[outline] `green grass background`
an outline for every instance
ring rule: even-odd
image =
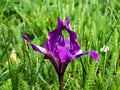
[[[61,17],[64,21],[67,15],[70,19],[70,24],[72,28],[77,34],[79,42],[82,48],[83,52],[92,50],[92,49],[96,50],[99,54],[99,60],[96,64],[91,56],[84,57],[78,58],[80,59],[74,61],[69,64],[64,75],[64,90],[120,90],[120,60],[119,62],[120,56],[120,4],[119,0],[0,0],[0,90],[58,90],[58,80],[57,75],[53,66],[49,60],[44,59],[44,55],[42,55],[36,52],[21,38],[21,34],[23,33],[29,36],[32,42],[38,45],[43,46],[47,39],[47,35],[49,31],[51,31],[55,29],[57,25],[57,17]],[[101,52],[100,50],[104,45],[110,47],[110,50],[107,52]],[[11,58],[12,50],[15,50],[16,58],[15,60]]]

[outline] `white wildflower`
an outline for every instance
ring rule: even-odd
[[[106,52],[110,51],[110,47],[109,46],[105,46],[105,45],[99,50],[102,52]]]

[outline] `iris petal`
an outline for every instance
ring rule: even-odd
[[[46,54],[46,52],[47,52],[45,48],[35,45],[31,43],[30,45],[31,45],[34,50],[44,54]]]
[[[97,63],[98,61],[99,55],[97,53],[97,51],[96,53],[93,49],[92,51],[81,53],[83,54],[78,54],[74,57],[78,58],[82,56],[86,56],[86,55],[90,54]]]
[[[44,46],[46,49],[51,51],[51,49],[52,51],[54,46],[57,42],[58,44],[58,40],[61,36],[62,39],[62,31],[64,28],[63,22],[59,17],[58,19],[58,25],[56,29],[48,33],[49,39]]]
[[[24,40],[28,41],[28,42],[32,47],[34,50],[39,52],[43,54],[46,54],[47,52],[47,50],[45,48],[35,45],[32,43],[31,42],[27,36],[23,34],[22,37]]]
[[[93,57],[96,62],[98,62],[98,60],[99,56],[98,56],[97,52],[96,52],[93,50],[88,53]]]
[[[22,38],[25,40],[29,41],[29,38],[24,34],[22,34]]]
[[[69,50],[66,48],[61,46],[57,46],[58,50],[58,53],[60,60],[62,63],[67,61],[69,59],[70,55]]]
[[[72,54],[73,54],[77,53],[80,49],[80,46],[77,40],[77,36],[75,32],[70,29],[69,24],[69,19],[70,18],[66,17],[66,29],[70,36],[70,50]]]
[[[66,17],[66,27],[69,28],[69,19],[70,18]]]

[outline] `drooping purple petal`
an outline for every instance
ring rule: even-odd
[[[86,56],[86,55],[90,54],[97,63],[98,61],[99,55],[97,54],[98,53],[93,50],[91,51],[79,54],[78,54],[74,57],[78,58],[82,56]]]
[[[28,42],[34,50],[43,54],[46,54],[47,52],[47,50],[45,48],[35,45],[32,43],[31,42],[28,37],[24,34],[22,34],[22,38],[27,41],[28,41]]]
[[[99,55],[97,54],[98,53],[93,50],[88,53],[93,57],[96,62],[98,62]]]
[[[43,54],[46,54],[47,52],[47,50],[45,48],[35,45],[31,43],[30,45],[31,45],[34,50]]]
[[[29,41],[29,38],[24,34],[22,34],[22,38],[27,41]]]

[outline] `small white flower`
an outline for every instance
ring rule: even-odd
[[[109,46],[105,46],[105,45],[99,50],[102,52],[106,52],[110,51],[110,47]]]

